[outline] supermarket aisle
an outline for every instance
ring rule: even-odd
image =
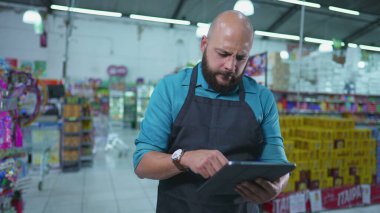
[[[64,213],[68,212],[73,213],[101,213],[105,212],[110,213],[155,213],[157,189],[157,181],[138,179],[133,172],[132,160],[133,146],[134,139],[137,133],[136,131],[127,130],[119,131],[116,132],[120,134],[122,139],[128,142],[130,149],[127,154],[127,157],[119,158],[117,150],[106,153],[101,151],[97,153],[93,167],[88,168],[84,168],[79,172],[70,173],[52,172],[45,178],[44,189],[41,193],[37,191],[37,178],[33,183],[32,188],[28,190],[25,194],[26,213]],[[333,211],[328,212],[347,213],[371,213],[380,212],[380,206],[375,206]]]
[[[37,180],[33,180],[33,188],[28,190],[25,194],[26,213],[64,213],[68,212],[75,213],[96,213],[100,212],[115,213],[130,213],[134,212],[149,213],[154,213],[157,187],[157,181],[139,179],[134,175],[133,170],[131,155],[134,152],[131,150],[127,152],[127,157],[119,158],[117,150],[106,153],[100,150],[96,155],[93,167],[86,168],[82,168],[80,172],[67,173],[55,172],[50,173],[46,178],[44,184],[44,189],[41,193],[37,191]],[[121,136],[124,140],[130,142],[130,148],[132,144],[137,133],[132,131],[126,131]]]

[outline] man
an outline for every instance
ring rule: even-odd
[[[184,212],[198,213],[203,212],[217,213],[224,212],[247,212],[247,206],[239,198],[259,204],[269,201],[277,196],[286,185],[288,178],[288,174],[273,183],[262,179],[251,182],[245,182],[236,186],[236,190],[241,195],[205,196],[197,192],[197,188],[207,179],[211,177],[218,171],[230,160],[258,160],[268,162],[287,162],[283,147],[278,120],[278,114],[273,96],[270,91],[244,75],[244,70],[246,66],[253,40],[253,29],[248,19],[242,13],[235,11],[227,11],[220,14],[212,23],[208,35],[201,40],[201,49],[203,53],[202,61],[192,69],[186,69],[177,74],[166,77],[158,84],[153,94],[142,125],[140,133],[136,141],[136,151],[134,155],[135,173],[141,178],[160,179],[158,191],[157,212],[161,213]]]

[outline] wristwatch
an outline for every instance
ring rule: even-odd
[[[187,171],[187,170],[180,162],[181,158],[185,152],[185,150],[181,149],[176,150],[174,153],[173,153],[171,157],[174,164],[179,170],[183,171]]]

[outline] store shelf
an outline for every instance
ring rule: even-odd
[[[71,117],[67,118],[64,118],[64,121],[67,122],[75,122],[80,121],[83,119],[80,117]]]
[[[380,98],[380,95],[372,95],[356,94],[352,94],[334,93],[330,93],[312,92],[298,92],[300,93],[293,91],[288,91],[276,90],[272,90],[272,92],[276,93],[287,94],[296,95],[301,94],[299,95],[317,96],[349,96],[363,98]]]
[[[82,161],[92,161],[93,160],[93,156],[91,155],[87,155],[89,156],[81,156],[80,159]]]
[[[68,150],[77,150],[81,147],[75,146],[63,146],[63,149]]]
[[[17,109],[17,99],[15,98],[1,98],[0,101],[0,112],[4,112],[13,110]]]
[[[63,166],[71,166],[79,164],[79,161],[62,161]]]
[[[81,131],[79,132],[63,132],[63,135],[70,136],[79,136],[83,134],[83,132]]]
[[[81,146],[91,146],[94,144],[91,142],[83,142],[82,141]]]
[[[90,129],[82,130],[82,133],[90,133],[94,130],[92,128]]]
[[[24,148],[9,148],[11,149],[1,150],[0,151],[0,159],[7,158],[9,158],[25,154],[28,151]]]

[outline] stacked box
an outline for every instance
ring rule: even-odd
[[[76,118],[80,117],[82,113],[81,111],[82,109],[81,110],[81,105],[75,104],[71,104],[73,105],[65,105],[63,109],[63,117],[66,118]]]
[[[269,63],[271,67],[272,65],[272,81],[271,88],[275,90],[285,90],[285,91],[289,89],[289,81],[290,71],[289,64],[283,63],[279,53],[273,53],[269,54]]]
[[[297,163],[297,169],[292,174],[286,192],[309,189],[312,190],[320,188],[325,188],[359,184],[371,184],[376,182],[376,165],[380,163],[380,159],[376,157],[376,149],[380,150],[376,140],[373,138],[371,129],[355,129],[355,124],[354,120],[323,117],[291,116],[284,116],[280,118],[280,123],[284,140],[284,145],[289,162]]]

